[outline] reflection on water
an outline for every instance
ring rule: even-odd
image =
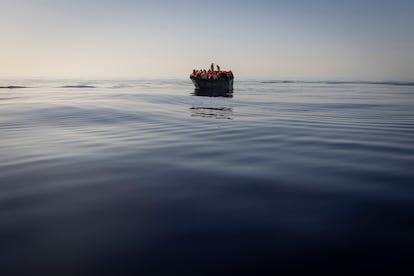
[[[216,89],[194,89],[194,91],[192,94],[192,95],[197,96],[216,97],[223,97],[232,98],[233,96],[233,91]]]
[[[191,116],[195,116],[202,117],[218,119],[225,119],[232,120],[231,116],[233,112],[233,109],[229,107],[215,106],[216,103],[213,101],[209,101],[208,105],[205,103],[199,104],[190,108],[191,112]],[[192,95],[196,96],[216,98],[233,98],[233,91],[217,89],[194,89]]]
[[[215,108],[213,107],[191,107],[190,109],[193,111],[191,115],[192,116],[196,116],[212,118],[217,119],[227,119],[232,120],[231,116],[233,111],[232,108],[222,107]]]

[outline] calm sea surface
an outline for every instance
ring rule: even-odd
[[[0,271],[1,275],[141,275],[260,274],[282,272],[328,271],[332,273],[413,270],[414,252],[414,85],[397,83],[282,82],[236,81],[234,94],[208,96],[195,92],[190,80],[102,81],[76,81],[0,80],[0,101]]]

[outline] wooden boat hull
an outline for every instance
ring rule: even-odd
[[[233,89],[233,78],[223,79],[205,79],[197,78],[193,76],[189,76],[195,86],[196,89],[205,90],[213,90],[228,91],[232,91]]]

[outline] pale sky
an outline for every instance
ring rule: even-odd
[[[220,64],[223,69],[232,69],[236,77],[243,79],[359,80],[389,80],[414,81],[414,1],[404,0],[302,0],[269,1],[193,0],[147,1],[114,0],[0,0],[0,77],[43,77],[96,79],[101,78],[187,78],[193,68],[205,68],[212,62]]]

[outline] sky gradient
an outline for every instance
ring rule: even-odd
[[[350,0],[346,1],[299,0],[279,1],[213,1],[164,1],[92,0],[88,1],[72,0],[0,0],[0,77],[113,78],[187,78],[192,69],[206,67],[212,62],[220,64],[223,69],[232,69],[238,78],[325,80],[383,80],[414,81],[414,1],[397,0],[393,1]]]

